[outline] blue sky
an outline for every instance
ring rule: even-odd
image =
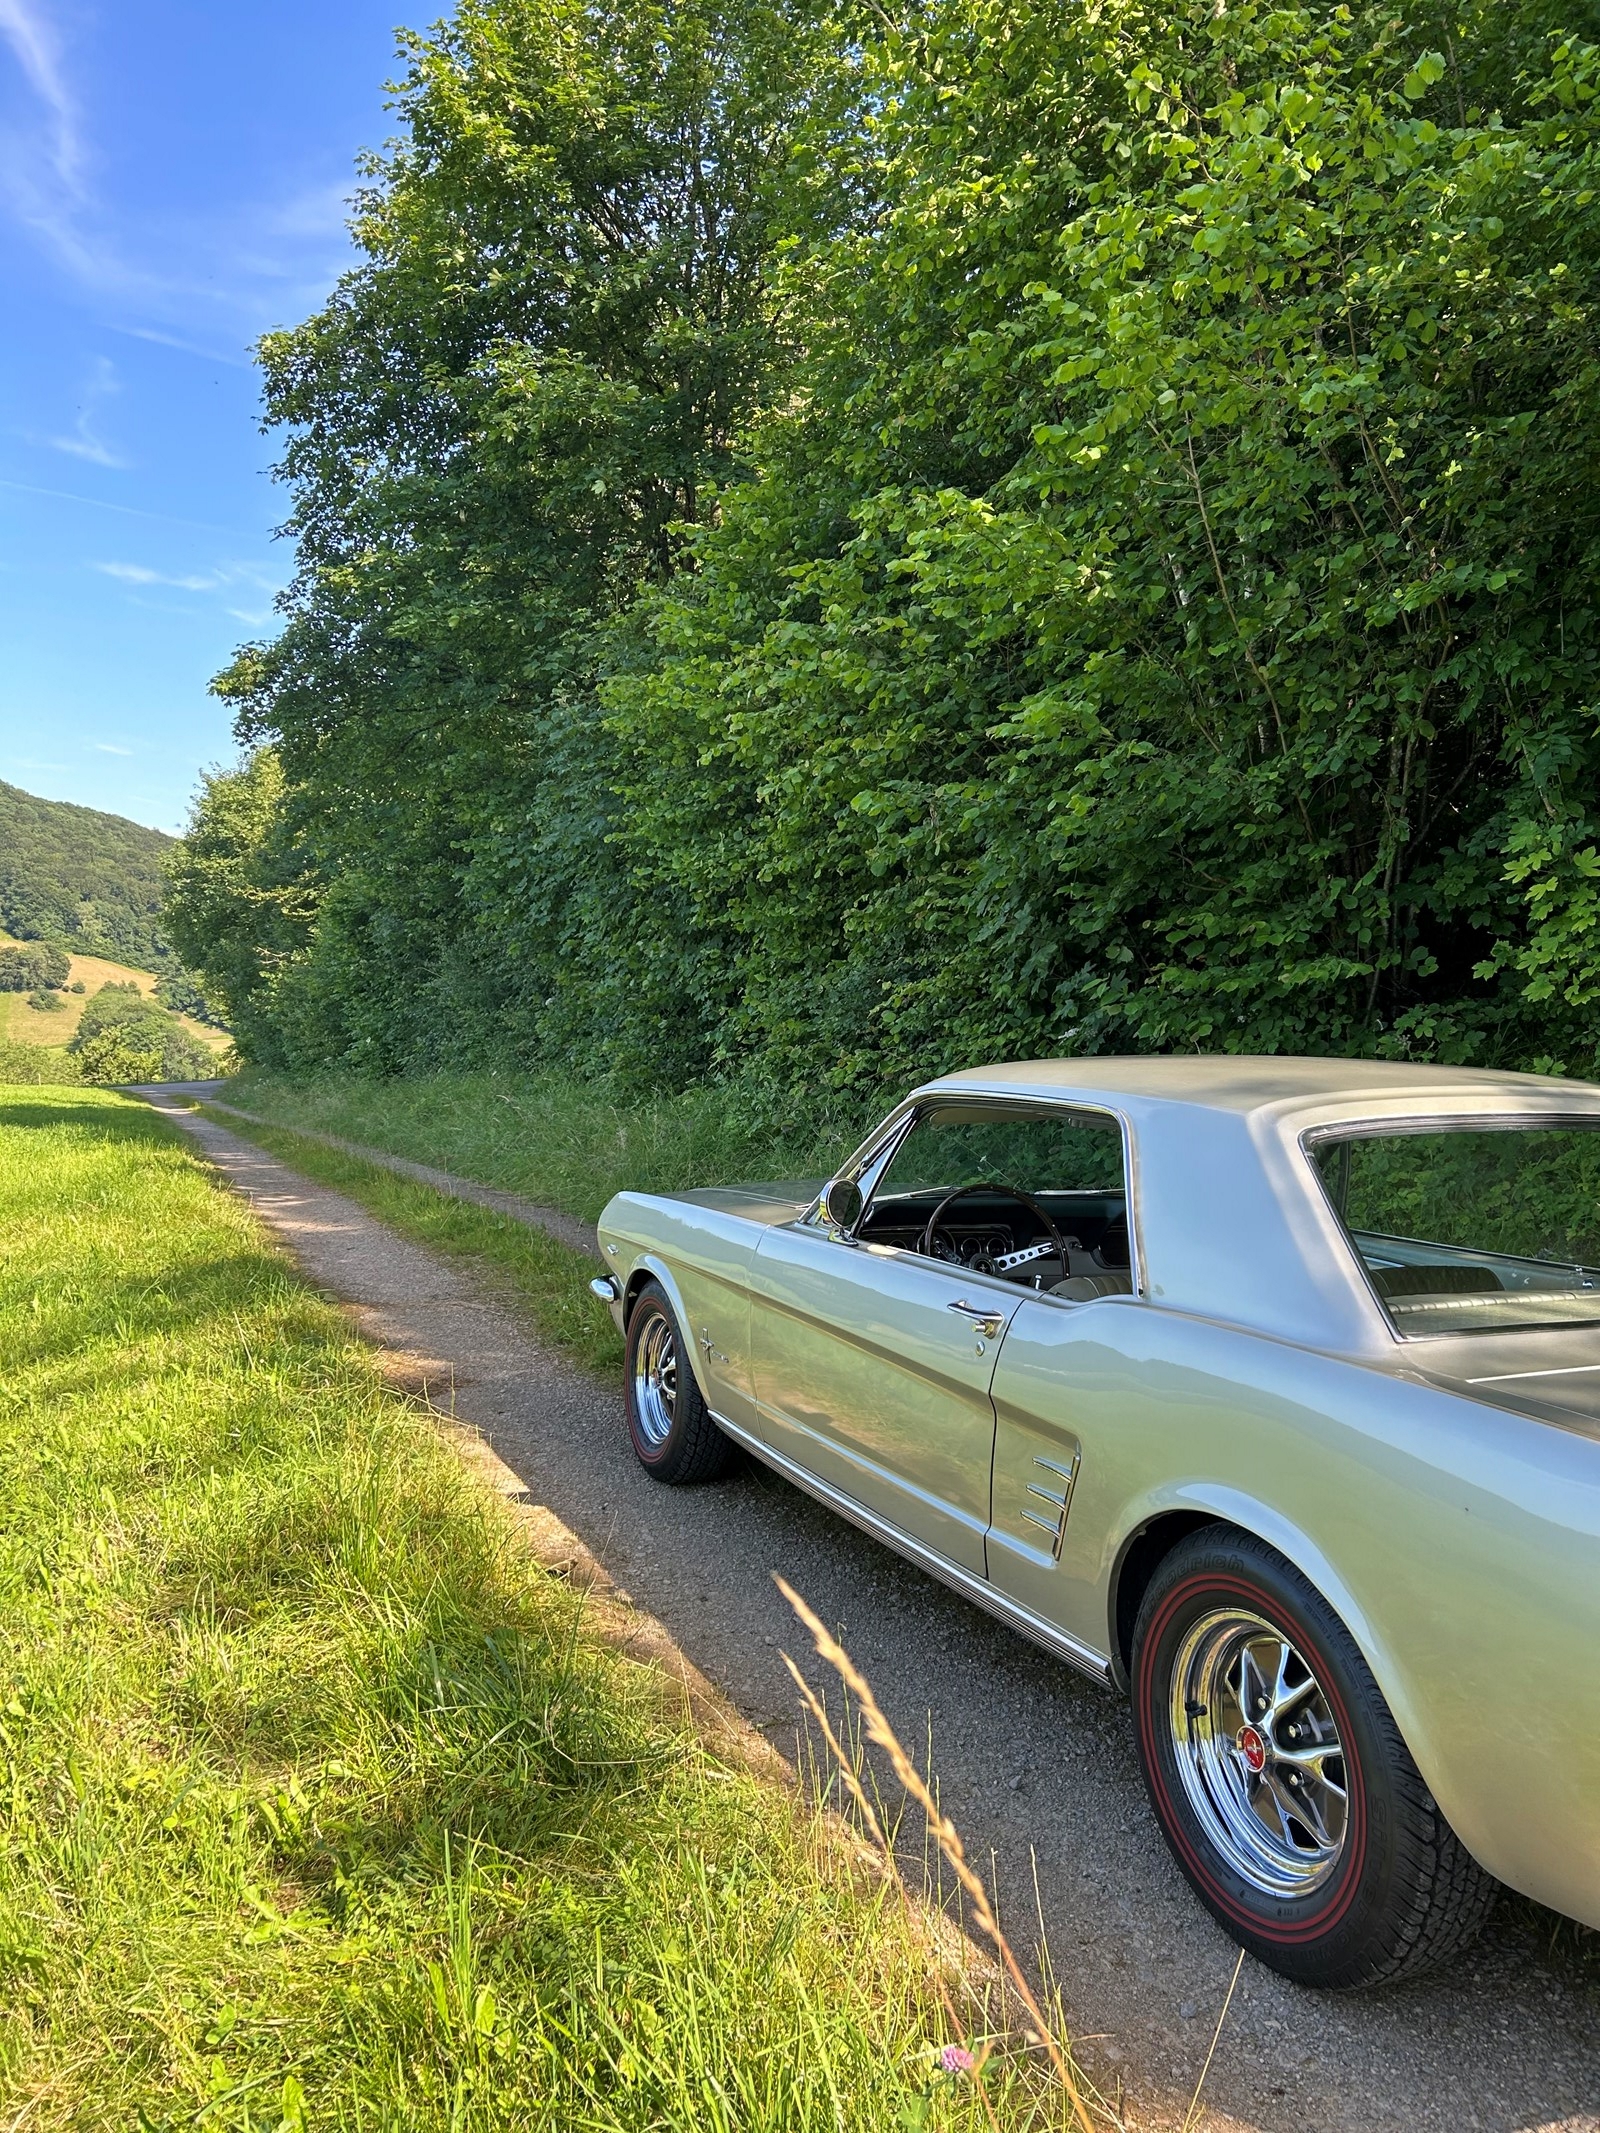
[[[272,597],[290,571],[288,545],[272,537],[287,504],[267,475],[277,448],[260,430],[252,341],[314,309],[351,256],[343,224],[357,155],[393,130],[383,87],[397,72],[394,31],[403,0],[0,0],[0,279],[8,324],[0,339],[0,778],[48,797],[75,800],[169,830],[180,828],[202,767],[233,756],[228,716],[206,685],[239,642],[272,630]],[[423,23],[444,11],[435,1],[410,18]]]

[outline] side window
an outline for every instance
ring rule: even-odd
[[[938,1191],[988,1184],[1021,1190],[1034,1197],[1060,1193],[1123,1194],[1124,1180],[1121,1134],[1115,1122],[1094,1114],[1065,1112],[1008,1112],[1000,1108],[950,1105],[933,1108],[919,1119],[895,1155],[878,1186],[874,1204],[898,1193]]]
[[[1105,1115],[1054,1107],[954,1101],[930,1103],[898,1146],[873,1188],[854,1234],[863,1242],[912,1251],[1068,1299],[1132,1292],[1123,1138],[1119,1123]]]

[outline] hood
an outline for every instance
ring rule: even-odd
[[[800,1180],[710,1188],[674,1193],[665,1197],[740,1217],[769,1227],[792,1222],[820,1196],[825,1180]]]

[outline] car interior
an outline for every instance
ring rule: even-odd
[[[929,1256],[1045,1293],[1080,1301],[1133,1292],[1121,1132],[1117,1122],[1097,1114],[970,1104],[933,1105],[919,1115],[878,1176],[854,1232],[859,1239]]]
[[[1591,1322],[1600,1317],[1600,1246],[1595,1210],[1600,1201],[1600,1134],[1591,1128],[1525,1126],[1482,1128],[1377,1132],[1322,1140],[1311,1149],[1320,1177],[1396,1330],[1404,1334],[1476,1331]]]

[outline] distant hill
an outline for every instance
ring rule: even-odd
[[[72,804],[43,800],[0,781],[0,928],[21,939],[56,939],[83,952],[158,972],[175,969],[175,957],[159,931],[158,916],[163,892],[162,860],[176,840],[123,818]]]

